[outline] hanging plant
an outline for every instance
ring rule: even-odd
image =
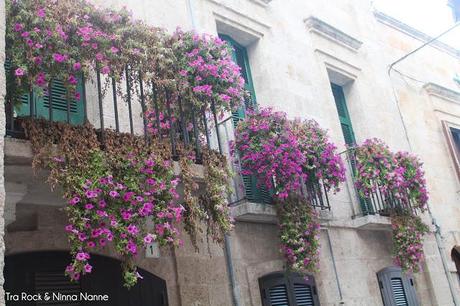
[[[234,110],[241,106],[247,94],[244,89],[245,82],[240,73],[240,68],[232,59],[230,46],[218,37],[215,37],[205,34],[200,35],[192,32],[185,32],[178,28],[172,36],[170,43],[176,59],[174,63],[179,75],[179,88],[186,91],[182,93],[193,103],[197,110],[214,108],[218,114]]]
[[[400,198],[404,201],[414,203],[415,207],[423,211],[427,210],[428,195],[424,173],[422,166],[423,164],[417,156],[412,155],[407,152],[397,152],[395,155],[396,162],[398,166],[396,170],[402,178],[402,182],[397,189],[405,191],[405,196]]]
[[[383,141],[376,139],[369,139],[355,149],[356,163],[356,186],[361,197],[366,198],[370,197],[372,193],[378,191],[385,196],[386,201],[395,201],[387,205],[390,211],[393,233],[393,253],[395,264],[399,265],[405,271],[418,272],[423,258],[423,236],[430,231],[428,226],[424,224],[420,217],[415,215],[416,211],[424,212],[427,208],[428,194],[422,166],[419,158],[406,152],[393,153]]]
[[[374,138],[365,140],[362,145],[359,146],[354,149],[356,162],[356,180],[355,184],[360,196],[366,198],[378,189],[384,193],[388,193],[392,187],[396,178],[400,178],[394,171],[396,161],[393,154],[385,143],[378,139]]]
[[[392,215],[393,245],[393,255],[395,264],[401,267],[405,271],[415,273],[420,271],[423,260],[423,236],[429,232],[428,226],[422,221],[420,217],[407,214]]]
[[[90,262],[90,253],[96,249],[102,249],[111,244],[123,262],[125,286],[132,287],[140,276],[137,271],[132,259],[147,245],[155,241],[161,246],[180,244],[176,224],[181,221],[184,208],[178,202],[176,187],[179,181],[174,175],[171,160],[165,159],[159,144],[148,145],[134,136],[106,133],[106,150],[101,150],[93,129],[89,126],[82,128],[59,123],[50,124],[42,120],[30,120],[25,123],[28,138],[33,139],[32,144],[35,152],[39,151],[44,152],[43,147],[56,141],[57,147],[47,149],[48,155],[41,155],[42,161],[51,168],[49,180],[53,186],[58,185],[62,187],[68,204],[65,210],[69,220],[66,230],[68,234],[73,261],[65,271],[73,280],[78,280],[82,274],[90,273],[92,269]],[[49,131],[44,133],[52,136],[51,141],[40,141],[44,131]],[[118,145],[121,141],[128,145],[121,149]]]
[[[303,273],[317,271],[319,243],[318,239],[319,227],[316,217],[316,213],[308,200],[303,194],[303,185],[309,180],[315,182],[321,180],[326,191],[332,190],[336,193],[339,189],[339,184],[345,180],[345,168],[342,160],[336,152],[336,146],[330,142],[325,131],[313,120],[288,120],[286,114],[282,112],[275,112],[269,108],[263,108],[258,112],[249,112],[244,120],[239,123],[236,129],[235,141],[232,145],[233,154],[241,160],[242,174],[253,175],[268,189],[274,189],[276,193],[276,202],[280,231],[281,249],[287,262],[289,269]]]
[[[270,108],[264,108],[257,112],[249,112],[244,120],[239,122],[235,134],[235,142],[231,145],[239,155],[241,162],[242,174],[249,175],[255,175],[259,180],[259,185],[263,183],[267,190],[274,189],[277,197],[282,198],[286,198],[290,192],[299,190],[302,181],[306,176],[302,168],[305,163],[305,158],[300,149],[297,139],[292,133],[289,127],[289,122],[284,112],[275,112]]]
[[[340,191],[340,184],[346,180],[345,173],[345,166],[343,160],[337,152],[337,148],[335,144],[331,142],[325,130],[321,128],[317,122],[311,119],[309,120],[293,120],[291,124],[291,129],[297,140],[299,147],[305,158],[306,162],[302,165],[304,173],[308,174],[308,179],[313,180],[321,180],[326,191],[327,192],[333,189],[334,193]]]
[[[304,274],[316,272],[319,262],[319,246],[320,248],[319,238],[320,226],[317,220],[317,213],[307,200],[300,195],[290,195],[289,197],[277,203],[277,211],[279,226],[281,245],[281,249],[290,270]]]

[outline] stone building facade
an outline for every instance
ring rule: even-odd
[[[460,131],[460,86],[452,79],[460,70],[460,51],[436,41],[389,69],[391,63],[430,40],[426,35],[380,12],[375,11],[368,0],[299,1],[259,0],[176,0],[172,1],[120,0],[98,1],[99,5],[118,7],[125,5],[132,11],[134,16],[172,32],[177,27],[230,37],[246,50],[257,103],[287,112],[290,117],[313,118],[326,128],[341,152],[346,148],[331,84],[341,87],[357,143],[372,137],[382,138],[393,150],[407,150],[419,155],[424,162],[429,189],[431,214],[422,216],[428,224],[435,223],[424,244],[426,259],[423,271],[409,280],[420,305],[460,305],[459,272],[452,256],[460,251]],[[238,181],[231,211],[237,221],[226,248],[202,241],[198,253],[186,240],[185,247],[172,250],[161,250],[160,258],[148,258],[142,253],[138,261],[139,267],[165,280],[169,305],[264,305],[260,287],[265,276],[284,270],[284,262],[279,250],[275,212],[272,206],[245,200]],[[377,272],[393,266],[391,255],[391,228],[388,216],[363,214],[350,174],[342,191],[329,197],[331,209],[321,211],[321,250],[320,271],[311,277],[316,281],[315,293],[322,305],[384,305]],[[5,225],[5,257],[27,252],[69,250],[63,228],[66,220],[60,208],[65,204],[58,195],[50,192],[42,174],[33,175],[30,164],[31,152],[27,142],[6,136],[4,147],[5,169],[0,161],[0,171],[5,177],[6,200],[4,217],[0,222],[0,229]],[[88,119],[98,127],[97,105],[88,103]],[[221,128],[220,133],[231,140],[234,127],[229,124]],[[88,101],[97,101],[93,83],[87,83]],[[114,125],[113,113],[107,112],[103,116],[107,126]],[[5,119],[1,102],[0,128],[3,136]],[[0,203],[4,203],[3,179],[0,179]],[[0,92],[4,95],[4,74],[0,75]],[[127,117],[123,118],[120,128],[127,129]],[[142,122],[135,122],[136,130],[142,130]],[[2,1],[0,23],[4,26]],[[106,96],[104,103],[108,105],[112,102]],[[108,251],[102,255],[111,257],[112,252]],[[2,55],[4,46],[2,41],[0,49]],[[5,27],[0,26],[0,37]]]

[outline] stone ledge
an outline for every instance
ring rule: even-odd
[[[266,223],[277,224],[277,218],[276,209],[274,205],[268,204],[256,203],[245,200],[236,205],[230,207],[231,215],[236,221],[248,222],[257,223]],[[326,210],[319,210],[318,213],[319,221],[322,223],[327,223],[333,221],[333,215],[332,211]]]
[[[321,36],[346,47],[352,50],[352,51],[356,51],[360,48],[363,43],[357,39],[345,33],[333,26],[314,16],[311,16],[304,20],[306,27],[312,32],[316,33]]]
[[[4,141],[5,143],[4,147],[5,165],[30,165],[33,157],[30,141],[22,139],[18,139],[10,137],[5,137]],[[201,181],[204,180],[204,169],[202,165],[192,164],[191,170],[194,179]],[[180,175],[181,171],[179,163],[174,161],[173,164],[174,172],[176,175]]]
[[[237,205],[230,207],[230,212],[232,217],[237,221],[259,223],[266,223],[277,224],[277,219],[276,210],[274,206],[269,204],[265,204],[250,202],[246,200]]]
[[[368,215],[364,216],[357,217],[353,219],[341,220],[334,220],[320,224],[323,226],[328,227],[348,228],[360,230],[375,230],[379,231],[382,230],[386,231],[391,230],[391,222],[390,218],[378,215]]]

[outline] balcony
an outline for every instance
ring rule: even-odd
[[[256,178],[252,176],[242,175],[241,178],[242,185],[244,186],[243,196],[235,201],[231,206],[232,215],[237,221],[259,223],[277,223],[276,207],[273,203],[273,193],[268,191],[262,186],[257,186],[257,182]],[[328,195],[322,181],[316,180],[313,172],[309,180],[304,184],[303,193],[310,203],[318,212],[321,219],[330,219],[331,209]]]
[[[372,183],[372,191],[366,196],[361,195],[360,192],[356,186],[356,157],[354,149],[349,149],[346,153],[346,158],[350,169],[351,169],[354,191],[360,211],[357,215],[353,216],[353,226],[357,228],[369,230],[387,230],[391,229],[390,215],[394,212],[400,210],[409,211],[416,215],[417,213],[416,208],[413,202],[409,200],[408,195],[397,195],[390,191],[383,185],[376,182]]]

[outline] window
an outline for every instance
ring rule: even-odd
[[[261,293],[262,303],[263,306],[313,306],[320,305],[318,299],[317,290],[313,276],[309,276],[306,278],[297,274],[288,274],[281,272],[275,272],[259,279],[259,284]]]
[[[351,122],[342,86],[331,83],[331,86],[336,106],[339,117],[342,130],[344,138],[346,144],[350,146],[355,146],[356,142]]]
[[[444,121],[442,123],[444,131],[452,158],[454,162],[454,164],[455,170],[460,181],[460,127],[456,126],[448,122]]]
[[[245,117],[245,109],[251,107],[251,108],[256,106],[256,99],[250,69],[246,48],[227,35],[219,35],[220,38],[228,43],[233,49],[232,57],[235,63],[237,63],[241,70],[241,74],[245,81],[245,88],[250,94],[250,99],[246,101],[244,106],[232,113],[233,121],[234,126]],[[257,187],[257,181],[256,176],[242,175],[246,198],[250,201],[258,203],[272,203],[271,193],[263,187]]]
[[[53,81],[51,90],[52,104],[52,113],[53,121],[61,121],[65,122],[69,119],[69,122],[73,124],[82,124],[84,121],[84,107],[83,82],[82,78],[79,78],[77,86],[77,91],[81,97],[80,101],[75,100],[74,98],[70,98],[67,104],[67,91],[62,81],[58,80]],[[49,96],[44,94],[40,95],[34,90],[32,93],[32,109],[34,116],[47,119],[49,118],[49,109],[50,105],[49,100]],[[15,103],[15,110],[16,116],[21,117],[30,116],[31,107],[30,94],[24,94],[20,99],[21,103]],[[5,61],[5,69],[7,75],[10,72],[9,61]],[[67,116],[67,109],[69,112],[69,118]]]
[[[387,267],[377,273],[377,276],[384,306],[417,306],[419,305],[417,301],[415,291],[413,278],[403,274],[401,268],[397,267]]]

